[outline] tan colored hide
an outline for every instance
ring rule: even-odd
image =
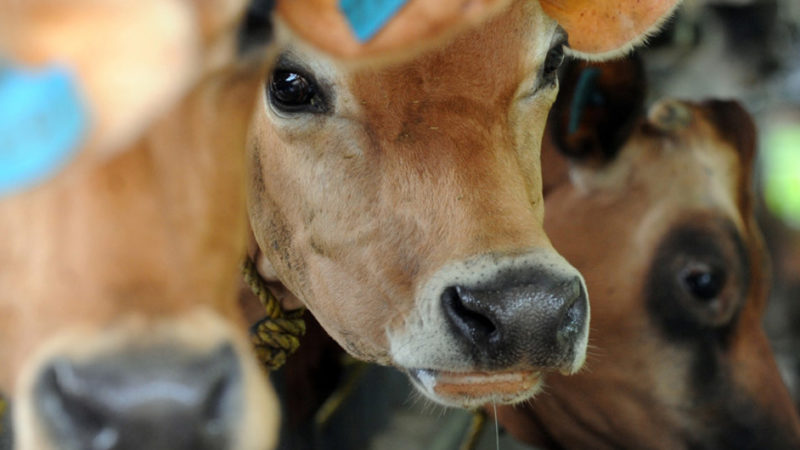
[[[248,62],[236,53],[236,33],[244,2],[190,1],[33,1],[0,3],[0,52],[14,63],[33,68],[57,62],[74,70],[90,112],[90,133],[75,162],[42,184],[0,200],[0,391],[12,400],[16,449],[87,448],[86,439],[102,439],[153,448],[177,448],[158,440],[181,428],[185,411],[168,400],[185,392],[210,402],[199,426],[176,437],[194,448],[201,447],[202,433],[217,433],[230,449],[271,448],[275,442],[278,419],[275,398],[253,354],[236,300],[240,264],[247,238],[243,162],[244,140],[265,53]],[[137,433],[135,410],[128,430],[117,424],[124,404],[146,403],[149,396],[165,398],[163,411],[180,413],[168,418],[144,417],[152,422]],[[175,383],[159,394],[157,384]]]
[[[241,146],[254,83],[234,73],[207,79],[194,93],[123,154],[76,177],[66,172],[41,187],[0,201],[0,234],[8,237],[0,242],[0,285],[3,293],[0,299],[0,358],[4,363],[0,381],[1,390],[13,393],[20,448],[47,448],[44,432],[37,426],[36,414],[31,406],[34,384],[41,366],[54,356],[83,362],[109,354],[171,345],[191,354],[202,354],[226,343],[232,344],[243,370],[246,399],[236,448],[268,447],[276,421],[272,396],[265,386],[266,381],[253,356],[235,300],[239,261],[244,251],[246,224],[242,178]],[[227,120],[218,123],[221,112]]]
[[[514,436],[530,444],[552,448],[796,448],[800,443],[800,421],[781,379],[761,324],[769,281],[761,238],[755,223],[751,185],[756,129],[746,112],[735,102],[711,101],[697,104],[664,99],[652,107],[646,119],[639,115],[636,102],[631,103],[635,124],[632,133],[612,153],[599,147],[597,114],[585,111],[579,134],[589,144],[573,146],[568,160],[554,154],[556,145],[574,142],[555,135],[554,145],[545,150],[551,163],[559,160],[568,177],[555,177],[546,196],[547,216],[544,225],[556,248],[584,274],[592,300],[592,332],[585,370],[571,377],[549,376],[546,392],[524,408],[497,407],[500,423]],[[632,87],[599,81],[605,105],[612,105]],[[558,164],[550,164],[544,169],[558,171]],[[548,128],[550,138],[556,127]]]
[[[264,277],[283,284],[312,311],[323,327],[350,353],[362,359],[394,365],[408,372],[418,388],[435,401],[455,406],[476,406],[488,401],[518,402],[539,391],[543,371],[575,372],[583,362],[589,311],[580,275],[553,250],[542,226],[544,212],[539,154],[542,129],[557,90],[556,73],[565,39],[556,21],[547,16],[538,2],[518,0],[477,26],[460,30],[440,44],[378,67],[333,60],[306,43],[283,22],[278,23],[278,60],[271,68],[255,110],[249,146],[251,224],[262,255],[260,266]],[[592,32],[600,36],[619,34],[615,22]],[[638,23],[643,32],[653,23]]]
[[[75,73],[88,108],[91,130],[81,154],[83,161],[94,161],[96,156],[106,156],[122,150],[140,135],[149,124],[173,106],[211,66],[221,66],[230,62],[230,44],[235,35],[229,32],[239,22],[246,2],[241,0],[0,0],[0,54],[11,62],[37,71],[51,64],[61,64]]]

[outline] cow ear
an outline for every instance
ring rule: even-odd
[[[625,53],[644,40],[647,36],[656,32],[661,24],[670,16],[681,0],[540,0],[542,7],[547,14],[558,22],[568,32],[570,47],[573,53],[587,59],[598,60],[611,58]]]
[[[479,22],[508,4],[509,0],[277,0],[277,14],[295,33],[312,45],[338,58],[349,59],[392,55],[408,52],[431,45],[444,36],[452,34],[462,27]]]
[[[550,113],[546,132],[557,150],[575,162],[597,165],[611,161],[628,139],[636,123],[643,115],[646,87],[643,63],[635,54],[626,58],[604,63],[578,61],[574,60],[567,64],[561,77],[559,95]]]

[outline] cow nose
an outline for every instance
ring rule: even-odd
[[[441,298],[445,314],[457,338],[469,348],[469,352],[481,366],[487,369],[501,369],[524,363],[545,367],[568,369],[577,355],[579,344],[585,340],[588,316],[588,302],[582,281],[579,277],[565,277],[540,273],[527,277],[518,275],[499,280],[493,280],[478,286],[451,285],[445,288]]]
[[[230,345],[224,345],[219,350],[203,356],[187,355],[178,350],[158,349],[115,355],[80,364],[61,358],[52,360],[41,373],[36,385],[35,404],[42,422],[60,448],[101,450],[156,449],[200,449],[207,450],[229,448],[234,426],[242,405],[242,375],[235,352]]]

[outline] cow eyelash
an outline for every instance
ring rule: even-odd
[[[566,58],[565,49],[568,45],[567,35],[564,31],[559,29],[553,39],[553,43],[550,47],[543,62],[538,85],[537,90],[546,87],[553,87],[557,85],[559,70]]]

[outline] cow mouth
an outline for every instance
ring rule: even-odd
[[[506,404],[517,403],[528,399],[537,393],[541,388],[543,378],[541,372],[529,370],[519,370],[496,372],[453,372],[428,369],[412,369],[408,372],[415,386],[428,397],[437,402],[445,405],[466,408],[476,407],[492,403]]]

